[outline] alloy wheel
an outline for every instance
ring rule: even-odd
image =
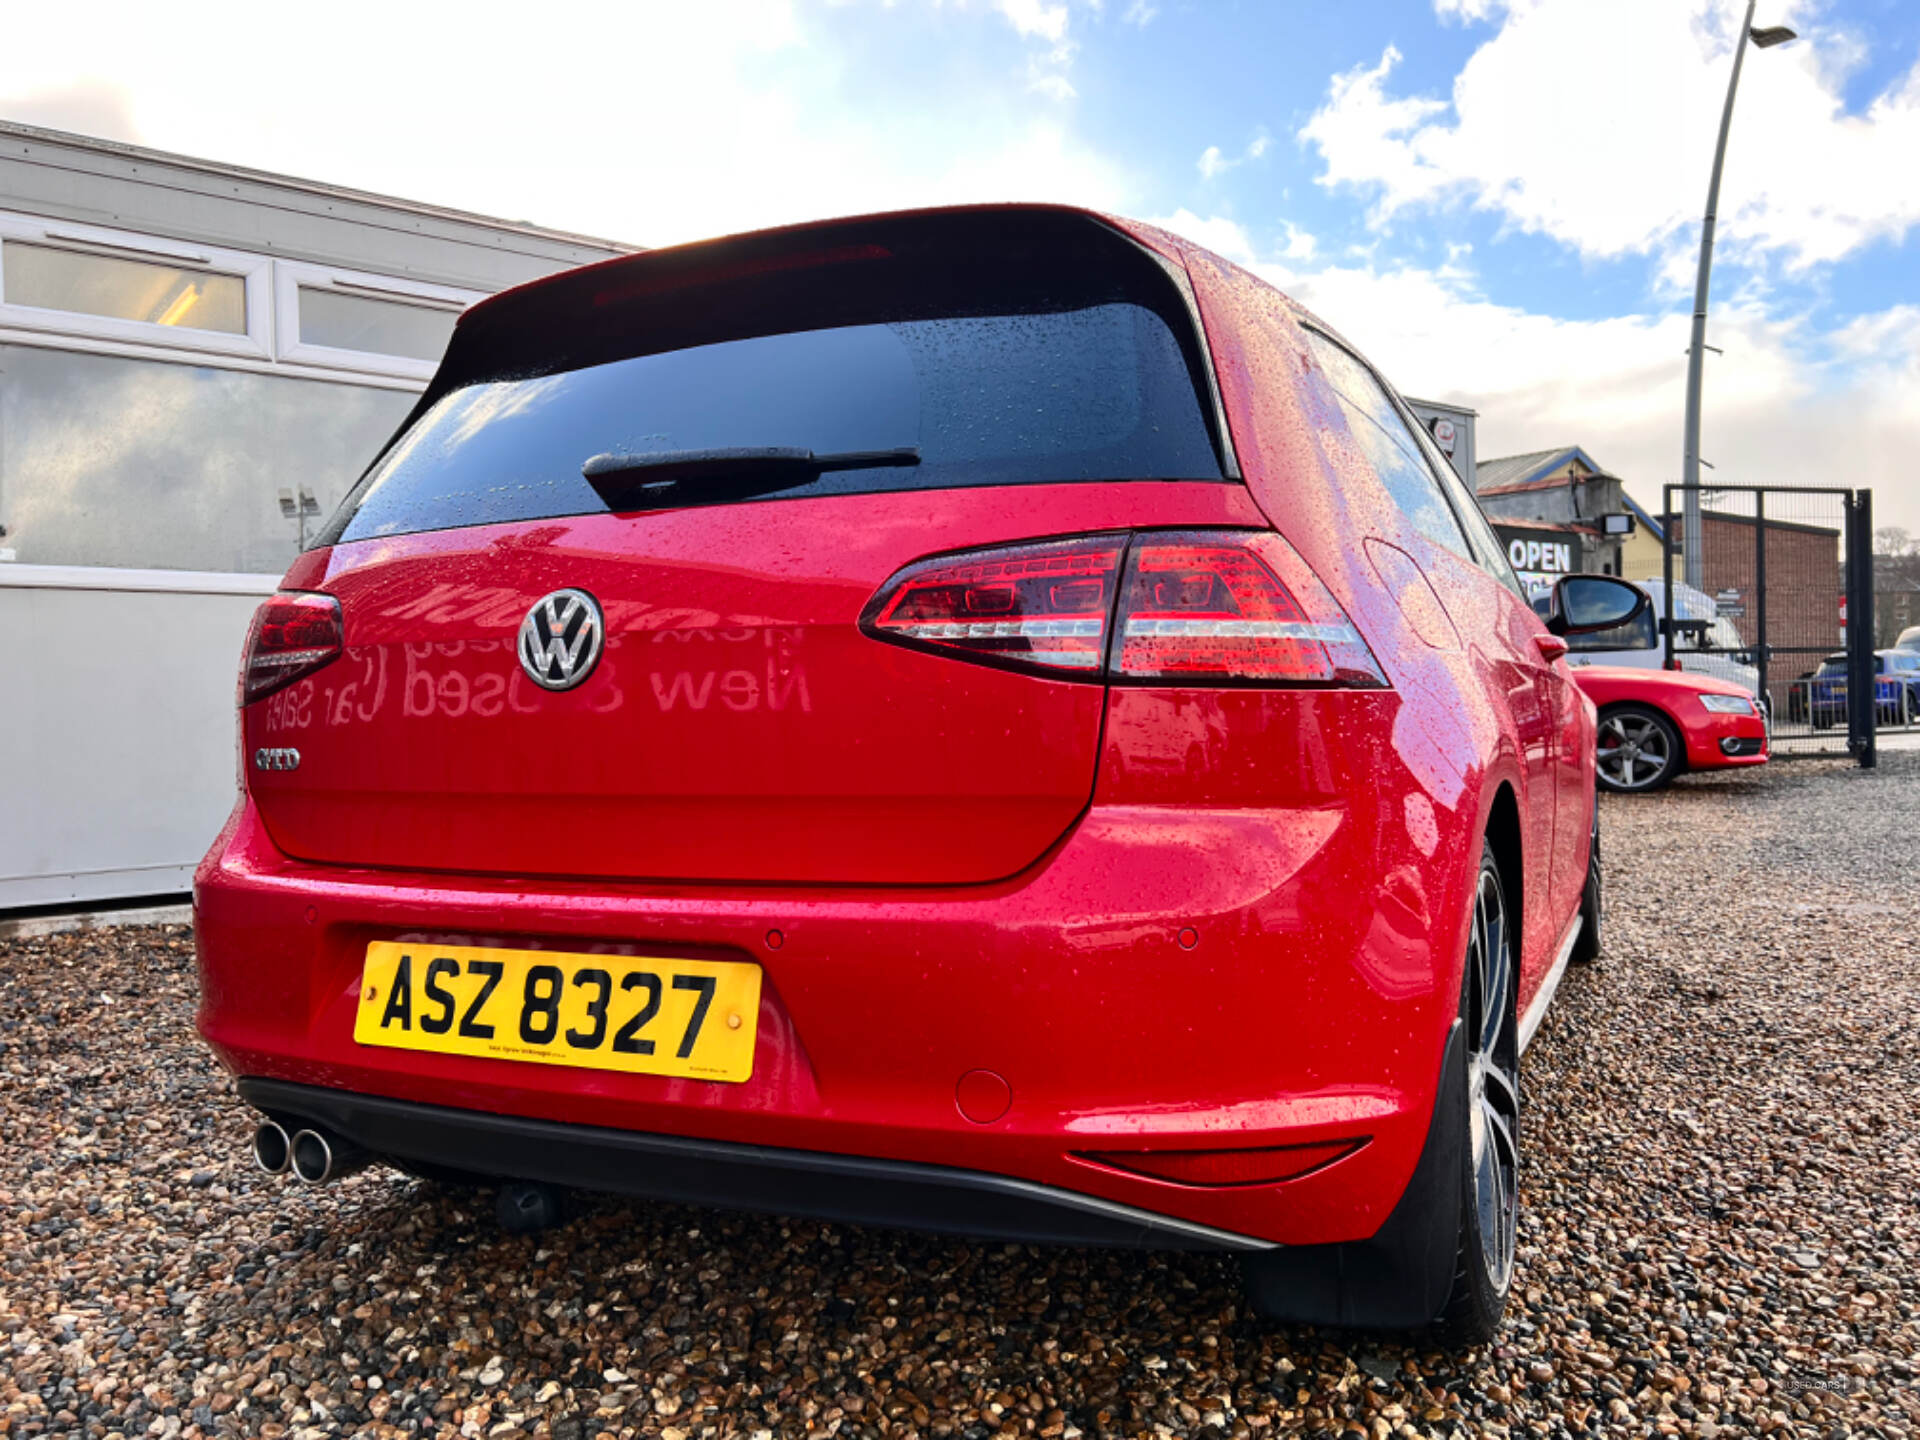
[[[1473,1198],[1477,1214],[1481,1254],[1489,1282],[1496,1293],[1504,1294],[1512,1274],[1518,1210],[1517,1179],[1518,1088],[1517,1049],[1513,1018],[1515,975],[1512,944],[1499,879],[1492,869],[1483,869],[1479,881],[1468,961],[1471,989],[1468,1067]]]
[[[1614,714],[1602,720],[1598,729],[1597,766],[1616,788],[1631,790],[1651,787],[1666,772],[1673,758],[1669,734],[1652,718],[1631,714]]]

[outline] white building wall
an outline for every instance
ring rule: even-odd
[[[410,408],[436,364],[418,345],[344,343],[307,324],[308,295],[322,293],[332,308],[399,305],[449,316],[475,299],[524,280],[630,251],[612,242],[0,121],[0,910],[181,894],[235,800],[235,689],[242,647],[257,603]],[[196,328],[169,315],[113,313],[9,283],[9,254],[45,271],[50,256],[104,257],[245,286],[244,323]]]
[[[1477,491],[1476,411],[1460,406],[1405,397],[1407,405],[1452,462],[1456,471],[1471,490]],[[1443,435],[1451,435],[1451,447],[1441,441]]]
[[[0,910],[183,892],[190,886],[192,869],[222,825],[236,797],[235,700],[239,658],[256,607],[279,577],[0,564],[0,753],[7,769],[0,781]]]

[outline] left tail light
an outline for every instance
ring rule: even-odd
[[[965,658],[1017,668],[1101,678],[1105,662],[1107,636],[1128,536],[1120,534],[979,550],[920,562],[907,567],[882,587],[861,616],[861,629],[876,637]]]
[[[883,585],[861,616],[861,629],[876,638],[984,663],[1109,684],[1385,687],[1384,673],[1338,602],[1284,538],[1271,531],[1189,531],[1100,535],[966,552],[911,564]]]
[[[321,593],[282,591],[267,599],[256,613],[242,668],[241,705],[249,704],[283,688],[329,664],[343,653],[344,631],[341,607],[334,597]]]

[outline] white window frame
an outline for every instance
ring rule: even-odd
[[[287,362],[428,381],[439,362],[302,342],[299,330],[299,291],[303,288],[333,291],[354,297],[460,312],[485,297],[485,293],[364,272],[283,260],[274,262],[275,326],[278,358]]]
[[[15,303],[6,299],[4,257],[0,255],[0,326],[79,338],[264,360],[272,358],[272,315],[271,262],[267,257],[102,227],[0,212],[0,238],[100,257],[167,264],[240,278],[245,286],[246,333],[240,334],[132,320]]]

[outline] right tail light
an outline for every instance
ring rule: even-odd
[[[1184,531],[1091,536],[965,552],[909,565],[890,580],[866,607],[860,627],[874,638],[984,663],[1060,676],[1177,685],[1222,685],[1384,687],[1387,681],[1369,648],[1325,586],[1284,539],[1271,531]]]

